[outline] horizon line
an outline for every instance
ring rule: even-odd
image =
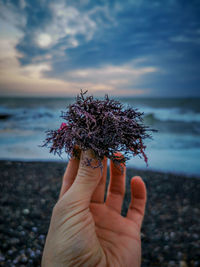
[[[183,98],[183,99],[190,98],[200,98],[200,95],[186,96],[168,96],[162,95],[164,96],[156,95],[152,96],[146,95],[147,96],[143,95],[127,95],[121,96],[123,95],[116,95],[110,94],[105,93],[102,97],[102,95],[89,94],[92,95],[95,97],[99,97],[102,98],[106,95],[111,96],[109,97],[126,98],[146,98],[166,98],[170,99]],[[57,95],[59,96],[51,95],[0,95],[0,98],[47,98],[51,99],[60,98],[73,98],[77,96],[79,94],[76,94],[72,95]]]

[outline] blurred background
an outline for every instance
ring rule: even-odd
[[[156,0],[148,1],[138,0],[122,1],[118,0],[106,1],[91,1],[87,0],[75,1],[53,1],[0,0],[0,159],[39,160],[63,160],[49,154],[48,151],[39,147],[45,138],[45,130],[58,128],[61,123],[60,114],[82,89],[86,89],[96,97],[102,97],[106,94],[138,109],[144,113],[145,123],[159,131],[153,135],[153,140],[147,141],[147,154],[149,158],[149,169],[197,175],[200,173],[200,97],[200,63],[199,59],[200,49],[200,1],[168,0],[163,2]],[[127,164],[141,168],[146,168],[143,160],[135,158]]]

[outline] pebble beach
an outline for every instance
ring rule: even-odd
[[[66,164],[61,162],[32,162],[0,161],[0,188],[1,192],[0,197],[0,266],[31,266],[40,266],[42,253],[53,207],[57,201],[62,179]],[[187,176],[128,168],[127,171],[127,179],[126,194],[122,214],[125,215],[130,201],[130,180],[134,175],[138,175],[142,177],[147,186],[148,198],[145,216],[142,229],[142,267],[163,266],[195,267],[200,266],[200,177],[189,177]]]

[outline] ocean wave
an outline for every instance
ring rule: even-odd
[[[16,108],[9,108],[1,106],[0,107],[0,115],[5,115],[5,119],[9,119],[10,117],[14,117],[17,119],[23,119],[34,118],[47,117],[51,117],[53,116],[55,112],[50,109],[45,108],[41,107],[35,108],[24,108],[20,107]]]
[[[40,128],[44,126],[44,129],[49,127],[52,128],[56,127],[62,120],[60,117],[62,108],[54,107],[44,107],[40,106],[28,107],[12,107],[0,106],[0,119],[2,124],[0,128],[4,127],[8,122],[13,123],[13,127],[20,127],[25,128],[29,127],[33,128],[38,127]],[[200,123],[200,113],[188,109],[174,108],[162,108],[147,106],[138,106],[138,110],[141,112],[144,112],[144,118],[147,123],[154,124],[158,122],[169,122],[196,123]]]
[[[59,126],[61,122],[61,118],[59,118],[61,114],[60,110],[57,110],[44,107],[25,108],[21,107],[13,108],[9,108],[4,106],[0,106],[0,118],[1,122],[0,127],[1,130],[6,129],[28,129],[39,130],[44,131],[48,129],[53,129],[59,127]]]
[[[200,113],[196,113],[190,110],[182,110],[178,108],[164,109],[166,108],[151,108],[146,107],[141,109],[144,113],[144,118],[149,121],[152,122],[160,121],[167,122],[173,121],[173,122],[177,121],[178,122],[184,122],[188,123],[195,122],[200,123]]]

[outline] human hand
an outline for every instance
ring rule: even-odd
[[[98,168],[94,169],[84,165],[84,159],[93,157],[91,151],[81,152],[81,159],[71,159],[68,164],[63,180],[60,196],[58,201],[54,208],[43,254],[42,263],[43,267],[79,266],[90,267],[97,266],[101,267],[108,266],[116,267],[119,266],[136,267],[141,265],[141,246],[140,231],[145,209],[146,197],[146,189],[141,177],[134,177],[131,181],[131,202],[126,217],[121,217],[121,210],[125,192],[125,166],[123,172],[111,162],[110,165],[110,183],[108,189],[106,201],[104,203],[104,197],[107,169],[107,159],[105,158],[103,162],[103,172]]]

